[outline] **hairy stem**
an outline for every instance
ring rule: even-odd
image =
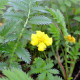
[[[29,4],[29,5],[28,18],[27,18],[23,28],[22,29],[18,38],[14,48],[13,49],[11,57],[11,59],[10,63],[14,62],[13,61],[13,57],[16,50],[19,42],[22,36],[27,24],[29,19],[30,12],[31,0]]]

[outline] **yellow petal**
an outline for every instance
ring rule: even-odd
[[[1,26],[4,24],[0,23],[0,27]]]
[[[36,40],[32,40],[31,43],[33,46],[37,46],[38,44],[38,39],[34,39]]]
[[[48,46],[52,45],[53,40],[51,39],[53,38],[45,38],[47,39],[43,42]]]
[[[39,42],[38,49],[40,51],[44,51],[46,49],[46,45],[42,42],[40,44]]]
[[[35,37],[37,40],[37,35],[36,34],[32,34],[31,36],[31,40],[35,40]]]
[[[74,37],[72,37],[72,42],[75,43],[76,41]]]

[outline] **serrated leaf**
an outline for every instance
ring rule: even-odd
[[[75,15],[76,15],[80,14],[80,7],[76,8],[75,13],[74,11]]]
[[[7,68],[8,64],[6,63],[0,62],[0,70]]]
[[[26,1],[24,0],[9,0],[9,4],[15,9],[26,11],[28,10],[28,8],[26,4],[25,5],[25,1],[27,4],[27,0]]]
[[[53,67],[55,65],[52,63],[47,63],[45,67],[42,68],[45,69],[49,69]]]
[[[36,68],[38,68],[42,67],[46,65],[45,61],[41,58],[37,57],[39,58],[35,58],[34,65],[35,63]]]
[[[12,51],[11,47],[7,44],[0,44],[0,52],[3,53],[7,53],[7,54],[12,52]]]
[[[23,48],[17,48],[16,53],[18,56],[20,58],[29,64],[31,60],[31,57],[29,51]]]
[[[46,72],[42,72],[44,73],[39,74],[37,80],[45,80],[46,74]]]
[[[10,80],[34,80],[20,69],[18,68],[14,68],[12,69],[5,69],[2,71],[5,76],[8,76],[6,77]]]
[[[10,36],[9,34],[5,40],[5,42],[13,41],[17,39],[18,35],[17,37],[17,34],[10,34]]]
[[[7,78],[0,78],[0,80],[10,80]]]
[[[54,80],[64,80],[58,76],[54,76]]]
[[[71,2],[68,0],[66,0],[65,3],[68,7],[71,7]]]
[[[47,73],[47,76],[48,80],[56,80],[58,79],[54,79],[53,75],[51,73]]]
[[[59,24],[64,35],[67,36],[68,34],[67,30],[66,25],[63,14],[60,12],[61,11],[57,9],[57,10],[47,8],[50,13],[54,18],[54,20],[56,20],[58,24]]]
[[[74,34],[80,35],[80,31],[75,31]]]
[[[8,0],[0,0],[0,14],[3,14],[4,12],[2,10],[6,9],[5,5],[8,5]]]
[[[0,36],[0,43],[4,43],[4,37]]]
[[[21,69],[21,65],[20,65],[16,62],[14,62],[11,64],[10,65],[11,70],[13,68],[17,68]]]
[[[32,10],[40,11],[41,12],[48,13],[50,12],[46,11],[44,7],[40,6],[34,6],[36,7],[32,7]]]
[[[60,38],[60,32],[58,28],[57,28],[55,24],[50,24],[50,26],[49,30],[52,35],[56,41],[57,42],[55,42],[57,47],[55,48],[58,49],[59,48]]]
[[[44,1],[42,0],[32,0],[33,2],[40,1]]]
[[[8,13],[10,12],[6,12],[5,14],[4,12],[4,18],[8,19],[21,20],[22,20],[22,19],[24,15],[18,12],[14,13],[12,12]]]
[[[49,69],[48,71],[53,74],[59,74],[59,71],[56,69]]]
[[[60,8],[62,12],[66,12],[66,6],[65,5],[61,5]]]
[[[29,22],[29,23],[34,24],[43,25],[47,24],[51,24],[52,22],[50,19],[44,16],[35,16],[31,18]]]
[[[25,39],[31,40],[31,34],[34,32],[32,30],[28,30],[24,32],[23,35]]]
[[[74,16],[74,20],[78,20],[76,21],[80,22],[80,16],[76,16],[75,18]]]

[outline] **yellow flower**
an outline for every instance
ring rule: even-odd
[[[76,41],[74,37],[72,37],[72,42],[75,43]]]
[[[63,37],[69,42],[75,43],[76,41],[74,37],[70,35],[66,36]]]
[[[45,33],[40,31],[36,31],[36,34],[38,38],[39,42],[43,42],[45,37]]]
[[[31,43],[33,46],[34,46],[38,45],[38,39],[34,39],[36,40],[32,40]]]
[[[0,27],[1,26],[4,24],[0,23]]]
[[[38,49],[40,51],[44,51],[46,49],[46,45],[42,42],[40,44],[39,42]]]
[[[49,38],[48,35],[43,32],[39,31],[36,31],[36,34],[32,34],[31,37],[31,44],[34,46],[38,46],[38,50],[40,51],[44,51],[48,45],[49,46],[52,45],[52,38]]]
[[[52,38],[45,38],[47,39],[43,42],[48,46],[52,45]]]
[[[31,44],[34,46],[38,45],[38,39],[36,34],[32,34],[31,37]]]
[[[31,36],[31,40],[35,40],[35,38],[38,39],[36,34],[32,34]]]

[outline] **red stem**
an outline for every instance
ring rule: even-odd
[[[57,24],[53,22],[58,29],[62,36],[64,37],[63,33],[62,33]]]
[[[63,65],[62,65],[59,54],[57,54],[58,60],[58,62],[60,66],[63,71],[65,76],[65,80],[67,80],[67,75]]]
[[[74,80],[76,80],[78,77],[80,73],[80,69],[79,71],[75,77]]]

